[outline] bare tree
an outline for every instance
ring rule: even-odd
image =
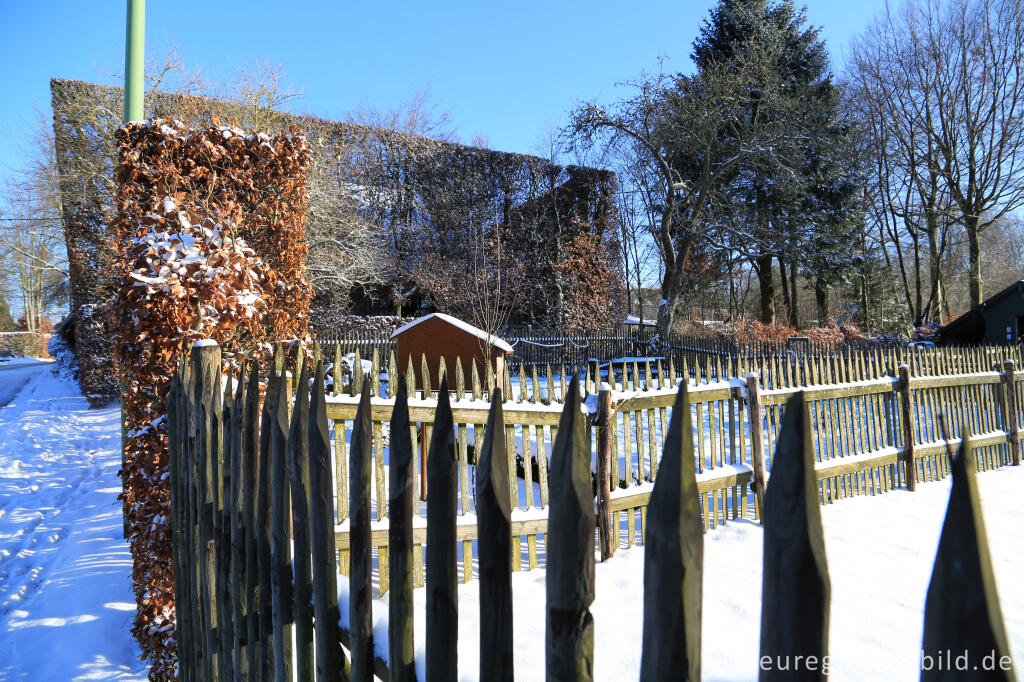
[[[767,119],[750,126],[751,111],[767,110],[778,101],[777,79],[771,77],[772,64],[763,50],[769,47],[755,45],[745,54],[709,64],[693,76],[643,75],[630,85],[635,92],[609,109],[594,103],[585,103],[572,112],[568,133],[576,145],[632,145],[639,160],[654,171],[661,197],[655,239],[662,262],[661,298],[658,315],[658,333],[667,339],[684,295],[695,246],[706,246],[713,230],[722,226],[715,221],[716,206],[722,203],[722,185],[736,168],[756,157],[782,152],[788,133]]]
[[[950,228],[948,195],[939,173],[938,149],[931,137],[915,124],[916,110],[928,108],[934,99],[934,84],[924,81],[919,89],[912,88],[907,78],[898,77],[899,59],[885,43],[862,38],[855,46],[845,94],[847,106],[861,124],[854,155],[863,168],[866,179],[865,209],[879,235],[885,256],[898,272],[904,299],[916,326],[949,312],[941,260],[948,245]]]
[[[45,125],[38,125],[27,151],[26,162],[17,174],[7,179],[0,194],[0,268],[12,286],[20,292],[26,329],[32,332],[39,331],[48,304],[64,300],[67,292],[67,260],[65,254],[62,217],[52,134]]]
[[[309,250],[307,257],[308,276],[316,291],[346,292],[356,285],[371,285],[383,282],[383,256],[381,236],[377,228],[360,210],[360,190],[347,176],[338,172],[339,167],[332,157],[335,152],[319,138],[311,141],[314,161],[308,180],[309,205],[305,225],[306,239]],[[336,296],[332,297],[332,305],[341,305]]]
[[[1024,205],[1024,80],[1020,76],[1024,55],[1024,4],[1019,0],[924,0],[906,4],[881,16],[855,46],[853,80],[859,85],[860,94],[884,136],[884,159],[880,157],[875,180],[882,190],[878,198],[888,216],[903,223],[903,229],[912,240],[918,232],[927,236],[932,293],[928,304],[918,298],[911,304],[920,319],[922,309],[942,310],[944,295],[941,273],[945,222],[962,228],[969,250],[969,304],[980,304],[983,290],[981,235],[991,224]],[[897,231],[889,229],[895,242]]]
[[[649,195],[641,189],[642,185],[631,176],[633,172],[640,173],[642,169],[625,165],[619,169],[620,186],[617,196],[617,214],[619,229],[619,244],[624,277],[627,312],[637,316],[642,325],[644,321],[643,288],[646,283],[657,274],[657,266],[659,259],[653,234],[657,221],[654,208],[648,200]],[[622,187],[627,181],[630,186]]]

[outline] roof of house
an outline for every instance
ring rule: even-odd
[[[513,353],[513,348],[508,343],[497,337],[452,316],[441,313],[432,313],[419,318],[403,326],[393,332],[390,338],[395,338],[412,328],[424,322],[433,318],[437,318],[465,332],[483,340],[491,345],[508,353]]]
[[[635,315],[629,314],[624,319],[623,323],[629,325],[640,325],[641,323],[639,316]],[[656,326],[655,322],[649,318],[643,320],[643,326]]]
[[[1015,292],[1020,291],[1024,292],[1024,280],[1018,280],[999,292],[991,296],[978,305],[971,309],[941,328],[938,333],[943,335],[969,323],[975,322],[977,318],[983,314],[985,310],[996,302]]]

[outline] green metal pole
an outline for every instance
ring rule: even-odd
[[[144,63],[145,41],[145,0],[127,0],[126,45],[125,57],[124,122],[141,121],[144,117]]]
[[[124,76],[125,80],[124,95],[124,123],[144,120],[144,102],[145,0],[127,0],[125,67]],[[119,381],[121,397],[121,434],[122,468],[126,460],[126,451],[124,399],[124,381],[123,377]],[[123,526],[124,536],[128,537],[129,532],[126,513],[123,517]]]

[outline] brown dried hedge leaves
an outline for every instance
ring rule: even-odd
[[[303,224],[306,207],[306,176],[311,160],[304,135],[294,128],[287,134],[246,133],[235,126],[212,125],[195,131],[170,118],[129,124],[117,131],[117,214],[110,231],[119,249],[115,275],[119,284],[115,314],[115,355],[122,380],[126,427],[123,500],[134,564],[133,577],[138,609],[132,631],[151,664],[151,679],[173,679],[176,667],[175,624],[167,468],[166,399],[172,372],[180,354],[199,338],[213,338],[236,358],[267,353],[273,341],[306,338],[312,290],[306,278]]]

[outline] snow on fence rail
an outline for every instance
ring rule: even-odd
[[[257,367],[232,382],[222,378],[219,347],[201,346],[175,376],[169,400],[170,472],[180,674],[183,679],[339,679],[344,668],[356,679],[401,678],[413,668],[412,588],[425,578],[428,586],[427,668],[454,677],[459,545],[465,581],[472,577],[473,540],[481,569],[481,679],[492,679],[511,658],[511,572],[521,567],[524,536],[530,568],[537,564],[529,539],[544,535],[548,589],[548,618],[576,623],[548,641],[548,678],[592,667],[592,617],[595,525],[603,558],[621,544],[620,525],[627,526],[627,544],[643,538],[647,547],[642,671],[669,671],[673,678],[700,679],[701,529],[747,511],[746,490],[753,482],[766,527],[763,618],[789,638],[762,637],[761,656],[827,655],[829,590],[818,505],[849,493],[876,492],[954,471],[954,487],[926,611],[925,646],[1004,652],[1006,638],[944,615],[953,599],[992,608],[995,598],[973,480],[974,469],[1019,462],[1020,376],[1008,360],[1001,372],[915,377],[902,365],[899,376],[801,388],[760,390],[756,376],[740,381],[658,386],[640,392],[596,386],[580,371],[552,403],[484,399],[478,376],[468,391],[457,365],[454,388],[442,382],[435,397],[427,373],[418,387],[411,366],[404,386],[382,393],[367,377],[359,396],[325,396],[323,362],[315,362],[315,374],[300,360],[294,400],[280,351],[262,396]],[[376,657],[370,618],[375,554],[381,593],[390,589],[388,660]],[[529,465],[518,482],[516,452],[537,453],[539,494],[526,506]],[[944,583],[954,562],[963,571],[963,556],[979,559],[953,589]],[[338,574],[347,574],[349,614],[339,614]],[[1001,628],[998,609],[977,621]],[[425,520],[422,503],[424,461],[429,482]],[[617,457],[635,427],[638,446]],[[530,446],[538,426],[552,437]],[[788,483],[765,488],[769,472]],[[955,446],[968,453],[951,462],[947,455]],[[735,425],[727,448],[722,423]],[[599,389],[598,400],[589,400],[587,386]],[[951,432],[940,430],[939,415],[943,414]],[[595,431],[598,483],[594,489]],[[668,610],[686,617],[665,620]]]

